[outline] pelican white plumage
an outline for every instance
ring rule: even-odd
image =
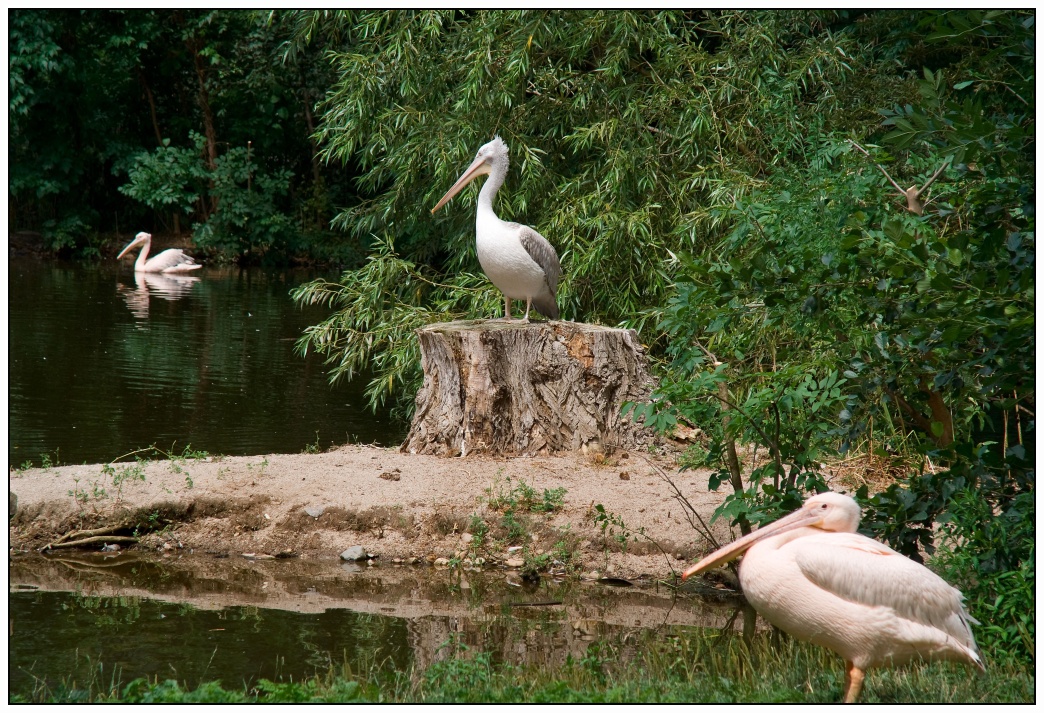
[[[523,321],[528,322],[531,305],[549,319],[559,319],[559,310],[554,297],[561,271],[558,255],[550,243],[535,230],[527,226],[499,219],[493,209],[493,199],[506,178],[509,162],[507,144],[498,136],[479,149],[473,162],[430,212],[435,213],[466,185],[480,175],[489,175],[479,194],[476,222],[476,243],[478,259],[483,270],[492,282],[505,296],[505,319],[511,319],[511,299],[526,300],[526,311]]]
[[[978,623],[964,610],[962,594],[933,572],[872,539],[856,533],[861,513],[858,504],[848,496],[829,492],[810,497],[799,510],[744,537],[706,557],[683,574],[683,579],[731,560],[746,552],[738,573],[746,600],[769,622],[796,637],[830,649],[844,657],[846,668],[844,702],[853,702],[858,698],[867,668],[901,664],[917,658],[958,661],[984,669],[969,623]]]
[[[116,259],[121,259],[125,254],[138,246],[142,247],[134,266],[135,272],[162,273],[174,273],[185,272],[201,268],[203,266],[196,263],[194,259],[179,249],[166,249],[148,260],[148,256],[151,246],[151,234],[144,232],[139,232],[135,237],[118,255]]]

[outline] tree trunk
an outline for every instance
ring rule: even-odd
[[[202,43],[197,37],[184,40],[191,54],[199,86],[197,101],[202,113],[205,141],[205,160],[208,171],[211,175],[209,182],[210,193],[209,200],[209,206],[203,210],[204,221],[217,212],[218,200],[214,192],[214,182],[213,175],[216,169],[217,147],[216,131],[207,83],[207,70],[201,50]]]
[[[524,324],[520,321],[472,320],[435,324],[418,330],[425,381],[416,398],[416,412],[402,452],[453,456],[481,452],[502,455],[528,455],[601,446],[635,447],[651,439],[649,431],[620,413],[623,401],[646,402],[654,385],[646,366],[644,352],[634,331],[563,321]]]

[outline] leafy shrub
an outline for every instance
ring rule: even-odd
[[[292,217],[285,212],[281,203],[288,193],[292,172],[282,168],[267,173],[254,163],[249,147],[233,147],[217,159],[215,169],[211,175],[212,185],[209,194],[216,204],[216,212],[196,229],[196,241],[200,246],[213,248],[223,253],[245,257],[256,251],[263,257],[270,251],[287,252],[293,240],[296,225]]]
[[[129,166],[117,165],[116,172],[126,170],[129,182],[119,187],[120,192],[158,211],[174,211],[189,215],[206,191],[207,172],[202,157],[205,141],[204,137],[196,132],[191,132],[189,137],[192,145],[188,147],[171,146],[169,138],[163,141],[163,145],[151,152],[141,152],[131,159]]]
[[[998,513],[978,490],[970,489],[956,493],[942,525],[943,543],[932,565],[939,567],[946,579],[963,591],[969,608],[981,623],[974,629],[979,645],[993,659],[1010,658],[1030,665],[1035,659],[1035,506],[1033,494],[1025,491],[1012,499],[1007,508]]]

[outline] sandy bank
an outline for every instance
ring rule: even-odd
[[[345,446],[326,453],[151,461],[138,468],[121,464],[107,471],[102,465],[66,466],[10,472],[10,489],[18,498],[17,513],[10,525],[10,546],[16,550],[40,549],[69,532],[132,522],[140,538],[137,548],[156,551],[268,556],[290,553],[304,559],[334,559],[349,546],[361,545],[382,564],[398,559],[433,562],[436,558],[483,557],[489,564],[520,558],[523,552],[508,549],[506,511],[514,504],[513,518],[524,528],[527,554],[550,553],[559,541],[566,545],[578,570],[620,577],[665,577],[707,549],[690,526],[674,493],[653,465],[663,470],[707,521],[726,493],[708,492],[706,472],[678,472],[672,458],[619,452],[600,462],[579,454],[526,458],[446,458],[403,454],[395,450],[364,446]],[[524,509],[524,484],[539,497],[561,487],[560,506],[551,514]],[[465,534],[473,517],[488,527],[487,541],[480,546]],[[619,548],[620,521],[631,533],[646,532],[622,552]],[[615,519],[606,529],[597,519],[597,504]],[[133,527],[110,535],[133,536]],[[727,539],[725,523],[718,523],[718,532]]]

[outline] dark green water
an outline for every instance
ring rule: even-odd
[[[47,692],[76,689],[108,690],[140,677],[171,679],[192,690],[204,681],[221,680],[226,688],[249,689],[261,679],[291,681],[341,670],[346,663],[356,673],[417,676],[435,661],[451,657],[455,645],[489,653],[494,661],[555,667],[583,658],[592,646],[610,642],[625,660],[654,639],[693,632],[695,626],[722,626],[735,613],[729,605],[707,605],[697,608],[658,589],[608,587],[592,583],[542,581],[536,586],[521,586],[503,571],[441,571],[426,567],[382,566],[362,568],[330,561],[296,559],[257,561],[196,555],[161,559],[125,553],[113,555],[70,553],[55,556],[15,555],[9,562],[9,690],[27,700],[47,699]]]
[[[248,688],[261,679],[289,681],[323,673],[347,661],[356,666],[365,661],[386,661],[390,669],[404,670],[412,659],[406,620],[335,609],[316,614],[238,606],[215,610],[198,609],[190,604],[175,604],[138,597],[97,597],[68,592],[11,593],[9,597],[9,684],[11,693],[29,697],[39,678],[50,687],[87,688],[90,681],[127,683],[137,677],[172,679],[191,689],[206,681],[221,680],[227,688]]]
[[[132,450],[152,445],[180,452],[186,446],[228,456],[300,452],[311,444],[323,448],[352,441],[397,445],[406,433],[403,425],[366,410],[362,383],[329,385],[321,359],[294,355],[293,346],[305,327],[322,319],[327,312],[319,308],[298,309],[289,297],[289,289],[319,275],[301,270],[271,271],[208,266],[179,281],[159,276],[137,277],[129,267],[111,262],[85,266],[14,258],[9,263],[8,353],[9,357],[9,462],[17,467],[29,459],[39,466],[42,453],[61,463],[106,462]]]

